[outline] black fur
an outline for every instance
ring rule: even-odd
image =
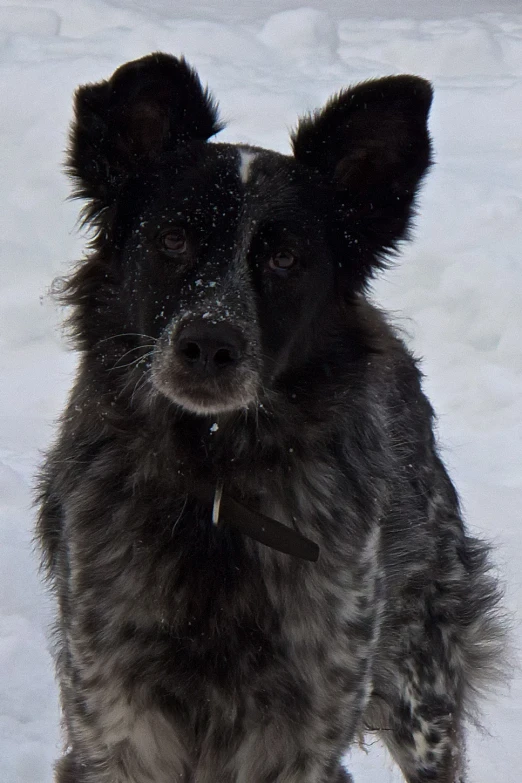
[[[503,639],[498,587],[490,572],[486,545],[466,535],[456,494],[438,455],[432,431],[432,409],[422,392],[417,364],[382,314],[364,298],[365,286],[406,234],[417,190],[431,158],[426,124],[432,88],[412,75],[363,83],[334,97],[322,111],[301,121],[293,136],[294,158],[255,148],[207,142],[220,128],[215,104],[186,62],[159,53],[119,68],[110,80],[78,89],[68,166],[95,233],[90,252],[62,287],[82,361],[58,438],[41,473],[39,534],[45,566],[59,603],[56,650],[68,751],[57,767],[57,783],[339,783],[348,779],[339,764],[344,750],[364,731],[378,728],[409,783],[464,781],[463,722],[479,689],[497,674]],[[222,482],[228,495],[296,529],[321,546],[319,563],[304,562],[268,549],[224,525],[213,527],[209,499],[197,489]]]

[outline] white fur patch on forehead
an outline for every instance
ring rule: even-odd
[[[258,153],[255,152],[246,148],[239,148],[239,175],[242,182],[245,183],[247,182],[250,175],[250,171],[251,165]]]

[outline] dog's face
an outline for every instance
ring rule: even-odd
[[[333,263],[317,203],[320,187],[312,173],[288,157],[262,150],[228,145],[194,143],[162,158],[160,164],[151,166],[138,188],[147,198],[135,211],[123,238],[124,290],[133,319],[129,327],[153,338],[156,343],[152,365],[152,381],[170,399],[197,413],[217,412],[247,406],[291,364],[306,358],[306,330],[333,298]]]
[[[121,67],[109,81],[78,90],[69,166],[78,184],[77,194],[90,200],[87,217],[99,229],[90,271],[80,270],[74,284],[80,335],[85,346],[96,353],[103,342],[103,355],[122,357],[122,350],[148,349],[145,367],[157,391],[190,412],[207,414],[249,407],[286,374],[312,358],[319,334],[335,333],[345,307],[406,232],[416,189],[429,163],[430,149],[426,120],[431,98],[430,86],[416,77],[394,77],[366,83],[334,98],[322,112],[301,121],[293,137],[294,157],[246,146],[209,143],[207,139],[219,130],[214,103],[186,63],[166,55],[154,55]],[[120,348],[112,355],[105,342],[113,336]]]

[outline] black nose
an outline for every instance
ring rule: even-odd
[[[245,339],[239,329],[224,322],[213,323],[200,320],[194,321],[182,328],[178,336],[176,349],[178,356],[185,366],[208,375],[214,375],[221,371],[237,366],[242,356],[245,346]]]

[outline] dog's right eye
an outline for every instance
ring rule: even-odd
[[[179,226],[175,228],[170,228],[159,235],[158,239],[159,249],[166,255],[170,257],[178,257],[184,254],[187,249],[187,238],[185,230]]]

